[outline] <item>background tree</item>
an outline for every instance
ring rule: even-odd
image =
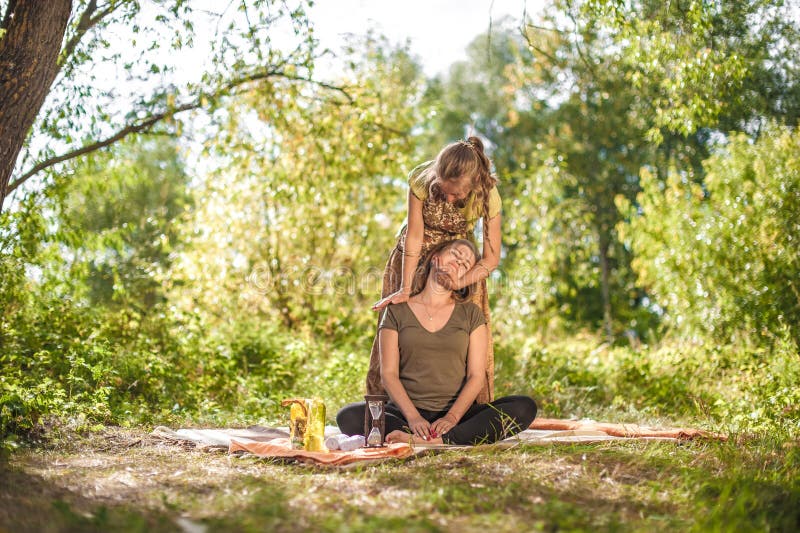
[[[371,39],[350,50],[349,67],[338,80],[351,98],[320,98],[286,90],[277,107],[274,96],[255,90],[232,103],[225,118],[209,135],[204,154],[222,163],[197,190],[198,213],[187,229],[193,240],[193,252],[182,258],[182,265],[174,272],[187,283],[180,291],[206,302],[201,307],[224,317],[228,304],[278,318],[287,326],[337,331],[329,324],[314,324],[313,316],[335,316],[345,324],[353,317],[373,316],[363,312],[383,282],[381,270],[404,214],[404,177],[413,165],[414,142],[410,131],[420,118],[413,104],[424,86],[420,68],[403,49],[392,49],[385,40]],[[194,284],[204,277],[209,286]]]
[[[609,42],[594,25],[586,24],[579,32],[561,27],[562,19],[553,14],[545,26],[529,27],[523,35],[517,28],[504,28],[478,38],[470,47],[470,61],[455,65],[436,89],[444,104],[436,128],[453,133],[470,125],[489,139],[505,202],[504,265],[509,297],[498,300],[512,312],[533,309],[548,316],[539,323],[550,323],[556,316],[573,324],[604,325],[608,335],[635,320],[638,295],[628,266],[629,256],[616,237],[614,227],[619,218],[613,199],[618,193],[630,198],[636,193],[636,177],[650,147],[644,138],[642,117],[628,112],[635,95],[626,88],[624,66],[615,55],[606,52]],[[503,88],[496,96],[488,96],[484,88],[487,83]],[[612,326],[613,315],[623,319],[619,326]]]
[[[548,76],[540,76],[540,85],[549,85],[547,92],[555,93],[560,86],[560,102],[547,114],[548,130],[543,136],[543,144],[555,152],[561,163],[561,172],[553,175],[553,181],[562,180],[563,200],[573,202],[574,209],[564,211],[563,216],[573,215],[577,218],[564,223],[584,228],[573,247],[580,248],[590,243],[591,254],[582,258],[590,264],[583,267],[596,273],[581,283],[568,272],[581,269],[580,265],[562,265],[560,278],[567,281],[567,292],[561,296],[575,310],[574,315],[579,321],[602,324],[609,339],[621,328],[638,326],[635,320],[629,324],[639,301],[629,269],[630,256],[616,237],[615,225],[621,219],[613,201],[616,196],[631,198],[636,194],[638,168],[646,162],[652,151],[644,137],[647,124],[646,119],[632,110],[637,95],[625,84],[626,70],[614,54],[608,52],[612,45],[597,26],[587,23],[572,31],[564,30],[552,35],[552,30],[529,27],[526,39],[538,61],[547,63]],[[524,70],[517,75],[529,79]],[[624,320],[615,327],[614,318]]]
[[[26,136],[42,105],[58,72],[57,60],[60,50],[62,37],[66,29],[71,7],[71,0],[60,0],[55,2],[11,1],[0,4],[2,16],[0,20],[0,103],[0,188],[0,209],[7,193],[9,180],[18,154],[22,147]]]
[[[303,0],[292,5],[278,0],[238,3],[237,9],[210,14],[183,0],[144,5],[132,0],[110,0],[102,4],[94,0],[39,2],[28,0],[0,1],[0,140],[0,202],[30,178],[62,162],[107,146],[133,133],[162,129],[176,132],[183,127],[176,115],[182,112],[211,106],[217,99],[252,83],[278,79],[310,82],[314,41],[310,34]],[[201,49],[195,25],[201,25],[200,31],[210,37],[194,69],[178,64],[169,50]],[[273,33],[294,34],[293,43],[281,49],[273,43]],[[127,37],[127,43],[112,42],[108,35],[112,32]]]
[[[512,246],[506,263],[530,272],[529,278],[545,282],[542,288],[531,287],[534,308],[551,305],[550,315],[570,316],[570,309],[579,309],[578,323],[597,323],[599,316],[595,302],[602,302],[603,323],[607,334],[629,328],[647,332],[656,317],[647,309],[645,292],[637,286],[631,267],[631,254],[618,237],[616,226],[624,217],[614,205],[615,198],[634,200],[638,187],[638,170],[642,165],[664,180],[671,168],[702,181],[704,161],[713,145],[733,127],[757,133],[759,123],[774,117],[795,122],[797,114],[796,53],[785,45],[796,40],[796,26],[779,3],[753,2],[722,6],[693,3],[626,4],[614,2],[558,2],[539,22],[527,21],[523,32],[530,54],[518,53],[513,65],[506,65],[507,86],[516,87],[516,107],[508,107],[515,117],[539,114],[529,137],[537,148],[532,159],[546,164],[539,171],[521,172],[516,190],[506,191],[506,197],[527,197],[525,202],[506,204],[506,214],[520,230],[509,235]],[[522,247],[521,261],[515,261],[513,242],[543,243],[533,255]],[[544,228],[552,229],[547,239],[535,237]],[[768,104],[768,94],[778,95],[779,104]],[[554,212],[560,217],[574,217],[573,221],[553,219]],[[596,276],[579,274],[594,271]],[[530,197],[537,190],[542,196]]]
[[[790,45],[798,39],[798,21],[791,4],[782,1],[760,0],[714,3],[683,1],[665,3],[644,1],[629,3],[605,0],[591,0],[584,2],[565,2],[565,8],[574,17],[586,17],[604,28],[614,40],[617,52],[630,70],[627,80],[647,98],[638,103],[652,109],[653,121],[650,138],[659,143],[665,131],[688,135],[703,129],[715,129],[723,133],[734,130],[757,134],[760,126],[773,118],[795,125],[800,111],[800,90],[797,73],[797,49]]]
[[[289,351],[314,372],[299,372],[298,379],[313,380],[315,390],[328,390],[331,398],[344,394],[363,379],[376,315],[369,308],[380,293],[383,267],[405,213],[405,176],[415,164],[415,139],[410,133],[421,117],[416,103],[425,85],[420,68],[404,49],[393,48],[383,39],[372,38],[354,43],[345,58],[345,69],[334,82],[345,88],[350,99],[278,88],[281,99],[258,88],[230,103],[220,121],[209,130],[203,154],[209,164],[219,163],[196,188],[197,210],[184,227],[190,249],[179,258],[171,272],[170,301],[183,316],[195,318],[205,335],[216,331],[221,339],[249,338],[253,341],[232,347],[230,357],[252,371],[268,359],[268,328],[275,327],[301,338],[323,340],[339,353],[350,354],[346,369],[330,348],[322,353],[303,348]],[[347,387],[335,388],[344,378],[353,380]],[[275,360],[285,361],[278,352]]]
[[[110,158],[106,153],[92,154],[79,160],[47,193],[51,198],[51,209],[55,211],[58,242],[63,254],[72,259],[64,265],[68,271],[65,278],[85,279],[88,285],[88,301],[89,305],[114,307],[138,314],[146,313],[164,301],[162,284],[171,263],[181,250],[178,222],[191,208],[189,180],[178,144],[172,139],[161,137],[136,137],[123,142]],[[54,266],[50,270],[54,273],[62,272],[62,267]],[[80,178],[71,181],[72,175]]]
[[[663,311],[669,324],[686,335],[719,340],[771,345],[786,337],[797,342],[800,319],[800,288],[797,283],[799,261],[796,242],[800,229],[800,187],[797,154],[800,143],[797,131],[773,125],[764,129],[759,139],[754,144],[744,133],[734,137],[705,163],[705,179],[698,185],[673,172],[665,185],[646,172],[642,176],[643,191],[638,195],[636,204],[622,203],[632,220],[622,228],[636,256],[635,265],[640,281]]]
[[[525,166],[527,155],[534,150],[535,132],[542,128],[539,115],[523,108],[523,104],[541,105],[542,98],[534,98],[522,88],[512,82],[513,72],[509,69],[518,62],[530,62],[532,57],[513,19],[505,18],[493,23],[491,32],[477,36],[467,47],[467,59],[453,64],[445,75],[439,75],[429,80],[425,98],[430,113],[424,124],[423,141],[429,146],[423,147],[433,156],[446,144],[471,133],[481,135],[488,141],[494,163],[505,175]]]
[[[175,397],[191,369],[193,357],[179,348],[183,341],[172,332],[169,307],[164,296],[165,272],[181,246],[175,223],[190,206],[187,191],[188,178],[175,143],[152,138],[118,143],[110,152],[102,151],[66,164],[64,173],[42,192],[27,194],[20,208],[2,213],[8,231],[3,232],[0,265],[7,273],[0,294],[3,310],[0,326],[0,355],[4,361],[3,386],[0,392],[5,416],[11,409],[13,424],[24,428],[49,412],[67,410],[76,416],[108,421],[123,411],[139,417]],[[8,418],[2,419],[0,431],[9,424]]]

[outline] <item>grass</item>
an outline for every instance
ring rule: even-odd
[[[172,419],[155,411],[151,419],[130,420],[132,428],[107,427],[92,433],[87,422],[79,435],[54,422],[0,462],[0,531],[265,531],[455,531],[459,533],[494,531],[800,531],[800,371],[796,345],[769,353],[742,348],[689,346],[679,342],[651,347],[613,347],[591,336],[544,343],[531,339],[497,344],[497,394],[532,394],[546,417],[589,417],[599,420],[650,425],[696,427],[730,435],[728,441],[676,443],[631,441],[584,445],[521,446],[505,450],[487,447],[447,452],[349,470],[331,470],[186,449],[152,439],[148,423],[230,426],[272,422],[287,414],[271,399],[252,391],[253,406],[203,405],[187,416],[177,411]],[[329,402],[329,423],[337,407],[356,399],[349,391],[361,390],[365,362],[346,352],[336,353],[317,371],[304,373],[296,391],[314,391]]]
[[[759,437],[732,439],[728,442],[664,443],[634,441],[588,445],[525,446],[504,450],[483,447],[465,451],[452,451],[350,470],[332,470],[186,449],[160,443],[141,430],[108,429],[101,433],[65,441],[55,447],[19,450],[0,471],[0,526],[10,531],[171,531],[203,527],[208,531],[482,531],[793,531],[800,525],[800,449],[797,441]]]

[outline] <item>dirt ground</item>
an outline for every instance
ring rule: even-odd
[[[225,451],[206,451],[156,438],[143,430],[109,428],[89,436],[68,435],[46,445],[16,451],[7,463],[0,463],[0,531],[21,532],[80,531],[276,531],[372,531],[376,529],[434,531],[495,531],[550,530],[554,527],[616,529],[615,524],[638,522],[640,527],[662,523],[677,510],[667,496],[649,488],[665,474],[663,468],[638,459],[649,445],[629,444],[622,447],[534,447],[512,450],[449,452],[345,470],[341,470],[229,456]]]

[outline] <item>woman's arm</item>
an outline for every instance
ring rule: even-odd
[[[470,336],[467,359],[467,368],[466,381],[455,402],[444,417],[433,422],[431,429],[435,436],[439,436],[447,432],[455,426],[473,403],[483,388],[486,377],[486,358],[488,342],[487,329],[486,325],[482,325],[473,330]]]
[[[383,328],[379,330],[379,340],[382,384],[394,402],[398,405],[405,417],[413,434],[426,439],[430,436],[430,423],[421,417],[400,380],[399,371],[399,335],[397,331],[391,329]]]
[[[410,295],[414,274],[419,262],[424,232],[424,223],[422,213],[422,201],[409,189],[408,196],[408,205],[407,224],[402,263],[402,276],[400,289],[377,302],[373,306],[373,310],[381,309],[392,303],[401,303],[407,301]]]
[[[419,262],[424,232],[424,223],[422,211],[423,203],[419,198],[417,198],[410,189],[408,195],[408,200],[407,227],[404,248],[401,290],[410,294],[414,275]]]
[[[470,285],[488,277],[491,273],[499,265],[501,245],[501,215],[499,214],[487,221],[489,239],[484,238],[482,257],[464,277],[459,281],[457,289]]]

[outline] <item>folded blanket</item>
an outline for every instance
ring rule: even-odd
[[[189,444],[197,448],[228,448],[233,438],[251,441],[270,441],[277,438],[289,438],[288,429],[274,428],[259,426],[252,426],[242,429],[225,428],[217,429],[183,429],[173,430],[163,426],[159,426],[153,429],[152,435],[161,439],[181,444]]]
[[[253,442],[232,440],[229,449],[229,453],[247,452],[260,457],[264,457],[295,460],[307,463],[331,466],[342,466],[357,463],[372,462],[392,458],[405,458],[414,454],[414,450],[409,444],[390,444],[385,447],[377,448],[362,448],[351,451],[340,451],[314,452],[291,448],[290,440],[285,438],[279,438],[264,442]]]
[[[598,431],[611,436],[630,438],[667,438],[679,440],[690,440],[702,438],[726,441],[726,436],[702,430],[686,428],[670,428],[660,429],[645,427],[634,424],[603,423],[590,420],[583,420],[579,421],[541,418],[536,418],[530,426],[530,429],[543,430],[556,430],[560,431],[575,430]]]

